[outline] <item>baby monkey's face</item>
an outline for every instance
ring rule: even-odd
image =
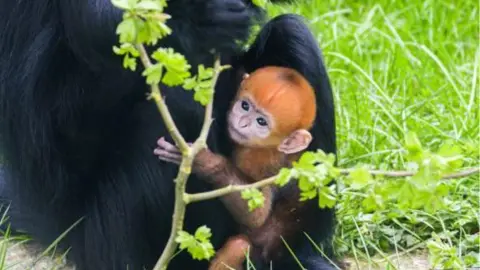
[[[272,128],[274,124],[273,118],[264,110],[255,103],[252,99],[247,96],[243,96],[238,98],[233,105],[228,116],[228,132],[232,140],[239,144],[248,146],[265,145],[267,139],[271,134]]]

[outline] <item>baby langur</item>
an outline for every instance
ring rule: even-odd
[[[217,188],[232,184],[236,185],[252,183],[277,174],[282,167],[289,167],[293,161],[297,160],[313,139],[309,131],[316,117],[315,90],[304,77],[292,69],[274,66],[269,66],[257,70],[250,75],[245,74],[227,117],[228,133],[234,144],[234,151],[229,159],[205,149],[199,152],[194,161],[192,171]],[[247,204],[238,192],[221,197],[222,201],[241,227],[242,234],[230,238],[218,252],[208,269],[243,269],[246,248],[251,246],[250,257],[267,261],[281,255],[282,237],[287,241],[306,226],[307,222],[302,210],[303,204],[299,202],[298,190],[278,191],[273,202],[274,187],[266,187],[261,189],[265,198],[264,206],[250,212]],[[158,140],[158,147],[153,151],[162,160],[178,164],[181,160],[181,155],[177,147],[165,141],[163,137]]]

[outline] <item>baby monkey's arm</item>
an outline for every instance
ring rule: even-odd
[[[192,165],[192,171],[207,182],[213,185],[215,189],[221,188],[230,185],[243,185],[252,183],[254,181],[244,174],[228,160],[224,157],[216,154],[207,149],[202,149],[196,156]],[[272,188],[267,186],[261,189],[265,199],[263,207],[255,209],[250,213],[247,202],[241,198],[240,192],[234,192],[221,197],[222,201],[237,222],[249,228],[256,228],[262,225],[269,216],[271,211],[272,195]],[[157,142],[158,147],[154,150],[154,154],[161,160],[172,163],[179,164],[181,163],[182,156],[178,148],[174,145],[168,142],[162,137]]]

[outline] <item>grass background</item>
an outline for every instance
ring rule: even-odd
[[[403,169],[409,165],[405,163],[403,144],[405,134],[409,131],[416,132],[424,146],[435,149],[445,140],[453,140],[464,149],[465,166],[479,165],[479,103],[478,70],[480,54],[479,45],[478,2],[470,0],[456,2],[440,0],[415,1],[385,0],[374,1],[336,0],[306,0],[284,5],[267,6],[271,17],[283,13],[294,13],[304,16],[322,48],[334,92],[337,118],[338,150],[339,166],[350,167],[359,164],[367,164],[380,169]],[[448,207],[433,215],[418,210],[402,211],[393,207],[372,212],[365,208],[356,197],[342,197],[337,210],[339,221],[335,243],[337,252],[350,258],[353,269],[386,268],[395,266],[400,269],[429,269],[427,258],[459,259],[464,264],[478,258],[479,191],[480,186],[477,176],[449,181],[451,191],[447,199]],[[432,232],[440,235],[444,253],[433,250],[426,245],[432,238]],[[0,263],[5,261],[11,251],[6,248],[10,242],[7,236],[2,242],[0,253],[4,255]],[[396,264],[395,259],[400,257],[402,262],[408,261],[404,254],[415,256],[411,264]],[[423,262],[415,264],[415,258]],[[392,265],[384,264],[390,260]]]
[[[297,1],[291,4],[279,6],[269,5],[269,13],[273,16],[283,13],[294,13],[304,16],[323,51],[335,98],[338,141],[338,158],[340,167],[349,167],[359,164],[368,164],[372,167],[383,169],[403,169],[409,166],[405,162],[403,146],[405,134],[410,131],[416,132],[424,146],[434,150],[443,142],[451,140],[463,149],[465,166],[478,166],[479,156],[479,104],[478,69],[480,53],[479,44],[479,12],[478,1],[441,1],[335,0],[325,1],[314,0],[310,1]],[[336,252],[353,258],[352,268],[368,269],[375,266],[374,254],[383,262],[420,251],[421,259],[440,259],[445,268],[451,260],[460,260],[463,267],[475,265],[474,260],[479,260],[479,176],[449,181],[450,192],[447,199],[447,207],[433,215],[417,210],[401,210],[394,206],[372,212],[362,205],[360,200],[344,195],[338,206],[339,224],[336,240]],[[444,244],[441,252],[427,245],[432,239],[432,233],[438,234],[442,240],[435,243]],[[400,269],[415,269],[433,267],[424,263],[420,265],[399,265]],[[389,267],[384,264],[376,267]],[[402,257],[401,261],[409,260]]]

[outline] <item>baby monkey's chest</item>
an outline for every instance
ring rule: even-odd
[[[273,176],[278,173],[281,168],[289,165],[286,156],[275,149],[272,150],[268,149],[248,149],[244,148],[242,149],[238,149],[234,153],[234,162],[238,169],[253,179],[253,182],[259,181],[265,178]]]

